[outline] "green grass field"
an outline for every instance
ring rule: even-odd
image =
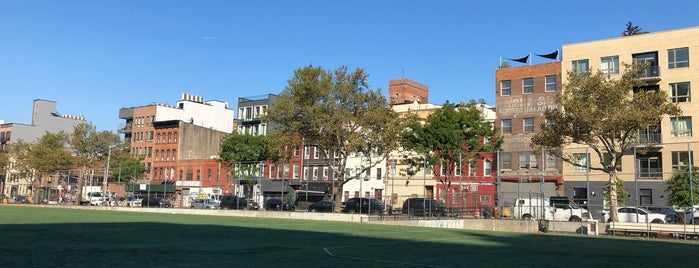
[[[699,241],[631,239],[600,237],[510,233],[394,226],[374,224],[187,215],[64,209],[59,207],[35,207],[0,205],[0,267],[299,267],[512,267],[517,266],[556,267],[565,266],[612,267],[641,267],[664,266],[695,267],[699,262]]]

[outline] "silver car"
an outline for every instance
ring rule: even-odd
[[[217,209],[219,208],[219,204],[213,200],[211,199],[194,199],[191,204],[191,208],[196,209]]]
[[[655,213],[649,211],[643,208],[633,207],[618,207],[618,214],[619,222],[627,222],[650,223],[667,223],[665,214]],[[604,211],[604,218],[605,222],[610,222],[610,217],[608,211]]]

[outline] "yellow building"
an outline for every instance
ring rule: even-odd
[[[644,145],[647,150],[638,147],[624,154],[622,165],[618,173],[620,178],[625,181],[624,187],[629,195],[626,205],[637,205],[660,206],[665,205],[669,193],[665,191],[667,182],[672,176],[675,169],[692,164],[692,152],[699,147],[699,141],[692,132],[693,119],[699,118],[699,106],[693,104],[691,94],[691,85],[699,85],[699,27],[688,28],[657,32],[563,45],[562,50],[563,58],[562,62],[563,84],[567,83],[567,72],[594,71],[599,70],[608,75],[617,76],[624,72],[625,64],[640,63],[647,63],[651,66],[638,76],[646,83],[644,89],[667,91],[672,101],[678,104],[683,112],[682,116],[673,118],[667,117],[663,118],[659,125],[638,133],[638,138],[649,141],[651,145]],[[597,171],[589,171],[584,167],[577,167],[566,163],[563,168],[564,186],[565,194],[579,200],[587,200],[592,212],[599,212],[603,207],[603,190],[609,178],[607,174]],[[567,153],[572,153],[579,163],[599,166],[600,161],[592,150],[580,145],[566,148]]]

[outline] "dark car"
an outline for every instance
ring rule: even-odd
[[[29,199],[25,196],[21,195],[14,197],[14,202],[17,203],[30,203]]]
[[[446,207],[433,199],[419,198],[409,198],[404,201],[402,209],[402,213],[417,216],[438,216],[442,217],[446,216]]]
[[[312,204],[308,207],[308,211],[315,212],[332,212],[334,207],[334,201],[327,200],[323,200]]]
[[[279,211],[282,210],[287,211],[291,211],[295,210],[294,206],[291,205],[287,203],[283,203],[282,200],[278,199],[267,199],[269,200],[265,201],[264,208],[267,210],[275,210]]]
[[[679,223],[679,219],[680,213],[679,213],[674,209],[670,207],[654,206],[650,206],[648,207],[644,207],[651,212],[665,214],[667,223],[672,223],[670,224]]]
[[[342,210],[342,212],[349,213],[377,214],[392,214],[392,207],[388,205],[385,205],[380,201],[374,198],[351,198],[346,201],[345,207]]]
[[[167,199],[160,197],[147,197],[142,200],[141,205],[143,207],[157,207],[168,208],[172,207],[172,206],[171,202]]]
[[[221,199],[220,204],[220,208],[225,209],[244,209],[246,208],[248,203],[246,198],[241,196],[241,197],[233,195],[224,195]]]

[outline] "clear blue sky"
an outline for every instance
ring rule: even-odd
[[[618,37],[629,20],[649,32],[699,26],[699,1],[433,1],[362,1],[290,1],[207,1],[140,1],[0,0],[0,121],[31,124],[32,100],[37,99],[54,100],[61,114],[83,115],[100,130],[117,130],[119,108],[144,105],[154,102],[174,104],[184,92],[227,102],[236,109],[237,98],[281,92],[297,68],[311,64],[332,70],[342,65],[366,70],[372,88],[387,94],[389,80],[405,77],[427,85],[430,89],[429,101],[436,104],[483,99],[494,105],[495,70],[501,57],[518,58],[532,53],[543,54],[559,50],[563,44]],[[542,58],[534,57],[534,63],[547,62]]]

